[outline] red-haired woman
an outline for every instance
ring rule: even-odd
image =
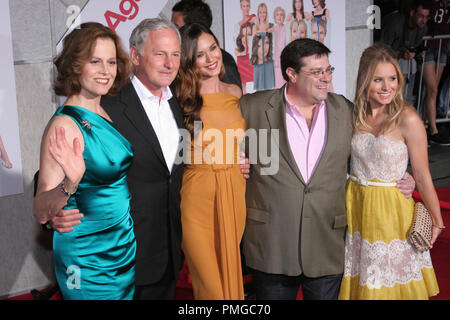
[[[129,203],[130,195],[127,184],[127,171],[133,159],[132,146],[115,128],[110,118],[100,104],[102,95],[115,94],[129,79],[130,64],[127,55],[122,51],[120,38],[112,31],[99,23],[84,23],[65,38],[62,52],[55,60],[58,75],[54,85],[55,94],[69,97],[57,110],[45,129],[41,146],[39,181],[34,206],[34,215],[41,224],[49,221],[64,208],[76,212],[82,212],[84,216],[71,232],[65,233],[54,232],[53,242],[55,274],[64,299],[103,299],[112,300],[133,298],[134,290],[136,241],[134,235]]]

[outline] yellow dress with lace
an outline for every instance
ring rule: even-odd
[[[365,186],[350,179],[347,181],[346,198],[348,225],[345,249],[345,268],[340,292],[339,299],[366,300],[399,300],[426,299],[437,294],[439,290],[429,251],[420,253],[406,240],[413,220],[414,204],[414,199],[406,199],[396,186]],[[402,178],[408,165],[408,149],[402,141],[391,140],[383,136],[375,136],[369,133],[362,133],[356,132],[352,140],[351,159],[351,174],[365,181],[388,182],[394,182]]]
[[[192,160],[186,167],[184,172],[181,191],[182,239],[182,246],[190,272],[195,299],[244,299],[243,280],[241,268],[240,242],[243,235],[246,217],[245,194],[245,181],[239,167],[239,145],[245,134],[245,122],[238,108],[238,97],[225,93],[202,94],[203,104],[200,115],[203,125],[201,132],[196,136],[191,146],[191,154],[187,157]]]

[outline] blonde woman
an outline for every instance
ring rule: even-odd
[[[273,37],[272,33],[274,30],[274,25],[269,22],[267,5],[261,2],[258,6],[257,21],[253,28],[252,55],[251,53],[250,62],[253,66],[254,73],[253,74],[254,90],[263,90],[275,88],[275,78],[273,60],[273,43],[272,39]]]
[[[295,20],[292,20],[291,24],[290,22],[290,39],[289,43],[297,39],[307,38],[307,25],[304,20],[299,21]]]
[[[251,6],[250,0],[240,0],[240,8],[242,12],[242,21],[241,19],[238,23],[240,27],[241,26],[249,22],[253,24],[255,22],[256,16],[255,14],[250,14],[250,10]]]
[[[288,42],[287,41],[287,33],[286,26],[284,23],[286,14],[284,9],[280,7],[276,7],[274,10],[274,20],[276,24],[273,28],[274,40],[274,61],[275,83],[275,87],[280,88],[284,85],[285,81],[282,75],[280,60],[281,53],[284,48]]]
[[[414,201],[406,198],[396,187],[396,183],[405,173],[409,158],[417,187],[432,217],[433,224],[431,242],[435,243],[437,238],[444,227],[439,204],[428,166],[427,138],[424,126],[416,111],[405,103],[402,96],[403,76],[393,52],[387,45],[377,43],[366,49],[361,57],[358,74],[354,116],[354,132],[351,145],[351,174],[347,183],[346,194],[346,202],[348,225],[348,232],[346,238],[344,279],[343,277],[339,299],[368,299],[372,300],[387,299],[426,299],[440,292],[432,265],[429,251],[420,253],[406,240],[413,220]]]
[[[252,35],[257,35],[257,33],[270,32],[272,32],[273,23],[269,23],[267,4],[263,3],[258,4],[257,15],[255,26],[254,24],[253,29]]]

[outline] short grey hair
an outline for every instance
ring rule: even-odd
[[[140,22],[135,28],[132,32],[129,40],[129,44],[130,48],[134,46],[137,50],[140,55],[143,55],[142,49],[147,38],[148,32],[157,30],[166,29],[171,29],[175,31],[181,43],[181,36],[176,26],[171,22],[167,20],[159,18],[152,18],[150,19],[145,19]]]

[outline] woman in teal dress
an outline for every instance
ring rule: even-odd
[[[34,206],[34,215],[40,223],[44,223],[61,214],[61,209],[74,210],[83,215],[80,224],[75,226],[70,233],[55,233],[53,242],[55,274],[64,299],[133,299],[134,290],[136,242],[133,231],[133,222],[130,215],[130,195],[127,184],[127,171],[132,162],[133,154],[131,145],[115,128],[108,115],[100,104],[101,95],[116,93],[129,78],[130,65],[126,54],[122,51],[120,40],[114,32],[99,23],[84,23],[65,38],[63,51],[55,60],[58,76],[54,86],[56,94],[69,97],[56,112],[45,129],[41,146],[39,181]]]

